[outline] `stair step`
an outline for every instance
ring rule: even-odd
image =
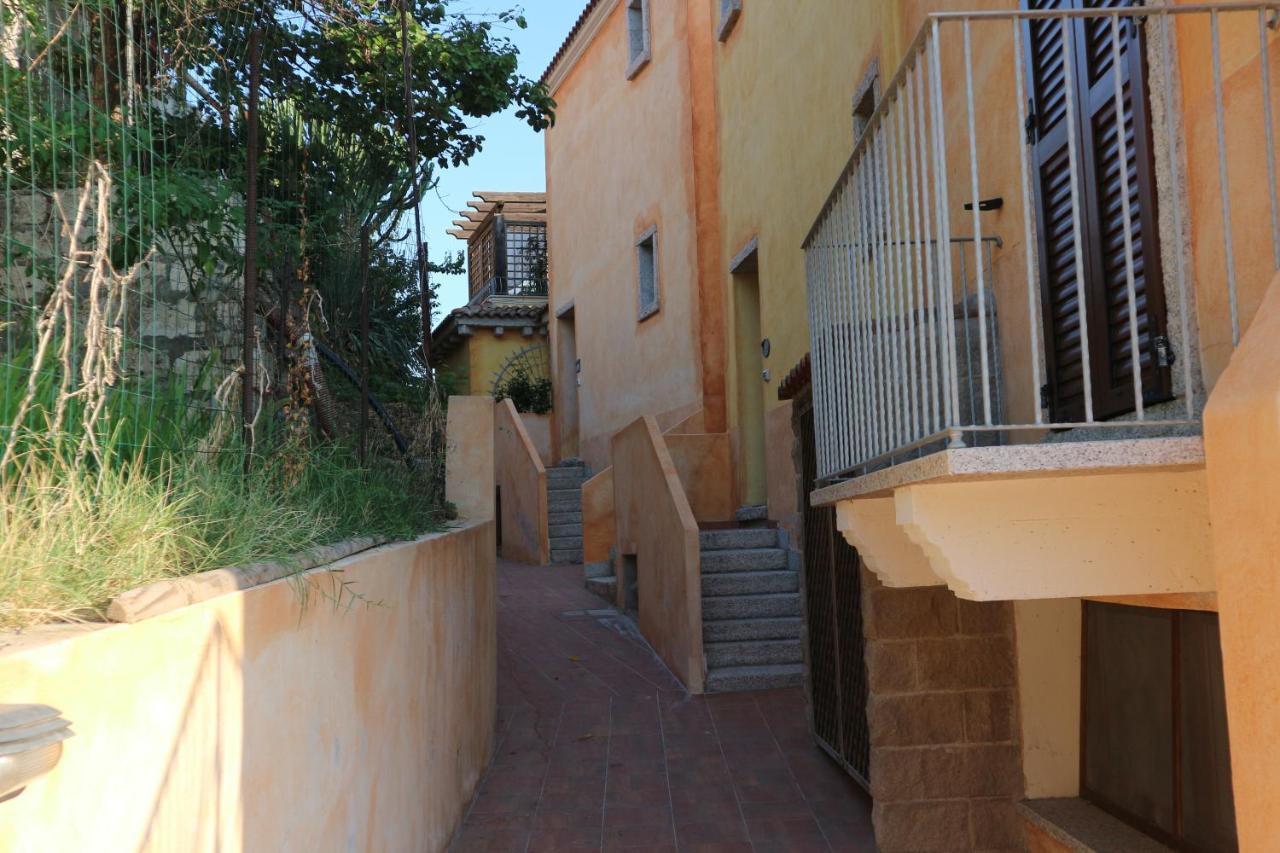
[[[581,496],[580,492],[564,492],[566,493],[552,492],[548,494],[548,506],[549,512],[573,511],[581,511]]]
[[[551,538],[564,537],[583,537],[583,525],[579,522],[577,523],[555,524],[549,524],[548,533]]]
[[[748,619],[757,619],[779,617],[797,617],[801,615],[801,605],[799,593],[777,593],[779,594],[718,596],[703,599],[703,620]]]
[[[762,522],[767,521],[768,517],[767,505],[757,505],[755,506],[744,506],[739,508],[735,513],[735,520],[740,523],[744,523]]]
[[[616,602],[616,597],[617,581],[616,576],[602,576],[600,577],[588,577],[585,581],[585,587],[588,591],[608,600],[611,604]]]
[[[803,651],[799,638],[778,640],[721,642],[705,644],[706,665],[710,669],[738,666],[757,666],[783,664],[795,664],[803,662]]]
[[[600,578],[610,576],[614,569],[608,560],[595,562],[584,564],[584,575],[588,578]]]
[[[570,536],[554,537],[550,537],[550,546],[553,551],[583,550],[583,536],[578,536],[574,537]]]
[[[572,524],[581,525],[582,521],[582,514],[580,509],[568,510],[553,510],[549,509],[548,516],[548,522],[549,526],[556,526]]]
[[[552,549],[550,555],[552,564],[573,564],[582,563],[583,559],[583,551],[581,548],[560,550]]]
[[[783,570],[788,568],[788,555],[785,550],[777,548],[753,548],[751,549],[730,549],[709,551],[701,554],[701,568],[703,573]]]
[[[800,639],[803,621],[798,617],[778,617],[776,618],[733,618],[710,621],[704,621],[703,628],[704,642],[708,644],[723,642],[735,642],[753,640],[785,640]]]
[[[778,544],[777,531],[773,529],[745,528],[701,531],[700,536],[701,551],[757,549],[762,548],[775,548]]]
[[[546,469],[548,480],[573,480],[580,481],[588,479],[588,475],[587,470],[583,467],[554,467]]]
[[[547,489],[550,494],[573,493],[580,493],[582,490],[582,481],[575,480],[569,481],[554,479],[548,479],[547,484]]]
[[[705,597],[756,595],[774,593],[791,593],[799,590],[799,578],[795,571],[773,571],[722,572],[702,575],[702,592]]]
[[[709,670],[706,687],[708,692],[724,692],[766,690],[797,686],[803,683],[803,665],[794,663],[788,664],[753,666],[735,666]]]

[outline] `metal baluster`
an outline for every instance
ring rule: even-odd
[[[889,173],[891,216],[890,236],[892,240],[897,285],[894,309],[894,327],[900,354],[900,399],[902,407],[900,447],[916,439],[913,407],[914,355],[910,331],[909,296],[910,284],[906,256],[908,250],[903,225],[901,150],[902,145],[900,115],[902,101],[899,97],[892,102],[884,117],[890,125]]]
[[[1226,136],[1222,82],[1219,13],[1215,8],[1210,13],[1212,48],[1212,67],[1214,88],[1219,174],[1223,221],[1224,245],[1232,334],[1233,347],[1239,345],[1240,333],[1230,198],[1229,178],[1226,156]]]
[[[1124,116],[1123,82],[1121,78],[1120,23],[1118,15],[1111,17],[1112,53],[1114,89],[1114,105],[1117,128],[1117,139],[1120,167],[1127,295],[1129,314],[1131,367],[1135,407],[1138,420],[1145,420],[1143,385],[1141,366],[1141,351],[1138,330],[1136,284],[1134,266],[1128,158],[1128,146]]]
[[[946,335],[946,357],[943,362],[947,369],[949,387],[948,392],[949,422],[946,426],[952,431],[950,446],[963,446],[962,437],[953,429],[960,425],[954,313],[952,309],[953,285],[951,264],[948,178],[947,173],[943,99],[941,77],[940,23],[936,18],[932,22],[932,37],[931,48],[932,58],[931,73],[935,172],[938,225],[938,242],[941,273],[940,289],[942,317]]]
[[[935,255],[936,251],[929,214],[931,198],[929,191],[929,136],[926,132],[927,125],[925,107],[927,95],[924,67],[928,57],[923,49],[918,58],[917,81],[920,94],[916,106],[918,116],[924,237],[923,252],[925,264],[925,290],[928,307],[930,364],[931,370],[931,418],[930,434],[938,432],[944,419],[941,396],[945,393],[942,389],[943,382],[938,359],[938,342],[940,327],[935,304]]]
[[[972,219],[976,272],[976,293],[978,305],[979,337],[981,364],[982,392],[984,424],[992,425],[992,418],[988,350],[988,336],[985,307],[986,299],[985,272],[982,257],[982,236],[981,213],[979,208],[980,190],[977,149],[976,118],[972,63],[971,23],[967,18],[963,23],[963,42],[965,66],[965,83],[969,144],[969,157],[972,203]],[[968,319],[966,310],[966,329]]]
[[[1060,17],[1062,27],[1063,71],[1068,140],[1069,168],[1071,184],[1073,237],[1077,285],[1077,306],[1081,338],[1081,350],[1084,391],[1085,419],[1087,423],[1094,423],[1094,413],[1087,315],[1081,215],[1083,210],[1080,197],[1079,176],[1079,155],[1077,150],[1073,58],[1072,54],[1074,25],[1070,17]]]
[[[1018,141],[1024,235],[1028,314],[1028,325],[1032,373],[1031,397],[1035,411],[1035,424],[1043,424],[1043,409],[1040,403],[1040,390],[1042,386],[1038,332],[1040,320],[1039,315],[1038,294],[1039,284],[1036,279],[1035,252],[1035,237],[1032,224],[1032,198],[1030,186],[1030,146],[1019,136]],[[1026,105],[1028,100],[1024,67],[1024,57],[1022,39],[1022,22],[1015,18],[1013,22],[1015,71],[1018,124],[1015,132],[1020,134],[1028,125]]]
[[[918,299],[918,309],[913,310],[912,321],[915,325],[919,367],[917,386],[917,398],[919,409],[919,437],[924,437],[932,432],[929,422],[928,367],[926,360],[927,347],[925,314],[924,281],[922,265],[922,247],[920,235],[920,176],[917,144],[918,131],[915,124],[915,99],[914,78],[909,69],[904,76],[906,123],[906,136],[908,148],[908,172],[910,179],[909,197],[910,201],[910,238],[913,249],[911,253],[913,266],[913,305]]]
[[[1270,219],[1271,223],[1274,267],[1280,271],[1280,205],[1277,198],[1277,172],[1275,150],[1273,107],[1271,93],[1269,42],[1267,35],[1266,10],[1258,9],[1258,24],[1260,47],[1260,73],[1261,77],[1266,156],[1268,171],[1268,191]]]
[[[1181,181],[1182,167],[1178,150],[1178,130],[1175,123],[1175,104],[1172,78],[1174,69],[1170,36],[1173,25],[1172,17],[1166,14],[1162,19],[1161,57],[1163,68],[1166,137],[1169,153],[1173,204],[1171,204],[1176,248],[1174,253],[1177,283],[1181,307],[1180,328],[1182,345],[1189,350],[1192,346],[1190,335],[1190,307],[1182,242],[1183,230],[1182,190]],[[1183,358],[1184,392],[1186,396],[1186,413],[1188,420],[1195,417],[1196,402],[1191,360],[1189,356]]]

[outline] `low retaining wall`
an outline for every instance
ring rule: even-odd
[[[496,639],[494,525],[486,519],[414,542],[378,548],[297,577],[226,595],[131,625],[106,626],[0,652],[0,703],[45,703],[59,709],[76,731],[55,770],[0,807],[0,850],[363,850],[440,851],[448,844],[491,756],[496,704]]]

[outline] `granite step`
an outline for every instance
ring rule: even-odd
[[[767,618],[741,618],[704,621],[703,628],[704,642],[708,644],[722,642],[736,642],[754,640],[788,640],[801,638],[802,620],[798,617],[783,617]]]
[[[547,479],[549,483],[553,482],[562,483],[579,483],[583,482],[589,478],[587,470],[582,467],[555,467],[546,469]]]
[[[705,644],[706,663],[709,669],[715,669],[737,666],[759,666],[802,663],[804,658],[800,639],[783,639],[778,640],[719,642]]]
[[[578,490],[571,492],[548,492],[548,513],[570,511],[581,512],[581,494]]]
[[[610,576],[614,570],[609,560],[585,563],[584,568],[584,573],[587,578],[597,578]]]
[[[616,576],[602,576],[600,577],[588,577],[585,581],[585,588],[589,591],[605,599],[611,604],[616,603],[616,597],[617,581]]]
[[[548,517],[548,522],[549,526],[556,526],[574,524],[581,525],[582,521],[582,514],[580,508],[572,510],[549,510]]]
[[[573,523],[553,524],[549,522],[548,534],[553,539],[560,537],[583,537],[583,526],[581,522]]]
[[[702,592],[705,600],[710,597],[752,595],[796,592],[799,588],[799,578],[795,571],[773,571],[722,572],[702,575]]]
[[[732,619],[756,619],[782,617],[801,617],[801,603],[799,594],[795,592],[757,595],[716,596],[703,599],[703,617],[705,621]]]
[[[583,548],[583,536],[578,536],[574,537],[570,536],[554,537],[550,537],[550,546],[553,551],[558,551],[575,550],[581,551]]]
[[[575,564],[583,562],[583,551],[581,548],[560,550],[552,549],[550,555],[552,564],[562,565],[565,564]]]
[[[788,555],[785,550],[778,548],[753,548],[749,549],[735,549],[715,550],[701,553],[701,568],[703,573],[761,571],[774,571],[788,569]]]
[[[702,552],[725,550],[736,550],[770,548],[776,548],[778,544],[777,530],[771,529],[738,528],[738,529],[709,530],[700,532],[700,544]]]
[[[755,505],[753,506],[744,506],[735,511],[735,521],[742,524],[762,523],[768,521],[768,513],[766,505]]]
[[[733,666],[709,670],[707,678],[706,688],[708,692],[724,692],[765,690],[799,686],[803,681],[803,667],[801,663],[754,666]]]

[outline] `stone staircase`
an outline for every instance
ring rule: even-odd
[[[548,529],[551,562],[555,564],[578,563],[583,562],[582,485],[590,476],[586,466],[578,460],[567,460],[547,470],[548,514]]]
[[[723,692],[770,689],[801,685],[803,678],[802,615],[797,566],[792,566],[784,535],[775,529],[748,527],[700,532],[704,648],[707,670],[707,692]]]

